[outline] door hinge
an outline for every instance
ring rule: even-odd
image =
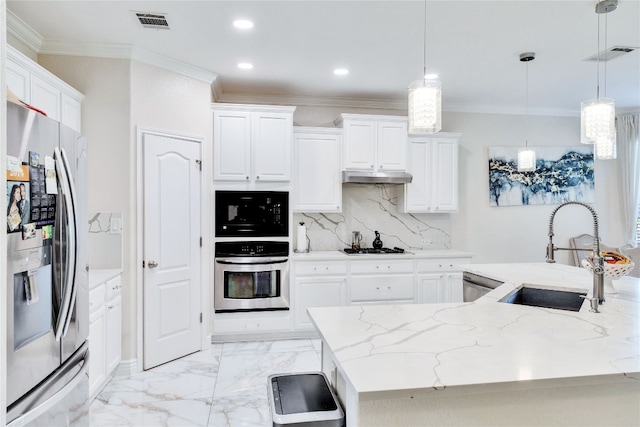
[[[199,242],[200,247],[204,246],[203,245],[203,239],[204,238],[200,237]]]
[[[200,323],[203,323],[203,314],[201,311],[200,316]]]
[[[200,171],[202,171],[202,161],[200,159],[196,159],[195,161],[198,166]]]
[[[145,262],[143,259],[142,264],[142,268],[145,268]]]

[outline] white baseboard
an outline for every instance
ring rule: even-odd
[[[130,360],[121,361],[118,365],[114,371],[113,376],[115,378],[129,378],[134,374],[138,373],[137,368],[138,363],[137,359],[128,359]]]

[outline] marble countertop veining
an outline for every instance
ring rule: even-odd
[[[589,312],[588,302],[577,312],[499,303],[498,299],[523,283],[531,283],[555,287],[587,290],[591,293],[591,275],[583,269],[559,264],[536,263],[532,264],[468,264],[463,270],[502,280],[506,283],[473,303],[362,306],[310,308],[309,313],[322,338],[334,356],[336,365],[360,396],[396,396],[400,393],[415,393],[418,389],[427,392],[462,386],[520,385],[537,380],[604,378],[608,376],[627,376],[640,381],[640,278],[625,277],[613,282],[618,294],[609,295],[599,314]]]

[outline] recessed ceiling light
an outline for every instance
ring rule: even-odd
[[[349,70],[344,68],[337,68],[339,69],[335,69],[334,72],[335,75],[345,75],[349,74]]]
[[[249,29],[253,28],[253,22],[249,21],[250,20],[238,19],[240,20],[235,20],[233,23],[234,27],[238,28],[239,29]]]
[[[433,73],[431,74],[425,74],[424,79],[429,80],[434,80],[438,78],[438,74]]]
[[[253,64],[244,62],[242,63],[238,63],[238,68],[246,70],[249,70],[253,68]]]

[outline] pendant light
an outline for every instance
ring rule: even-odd
[[[535,52],[526,52],[521,54],[520,55],[520,61],[526,64],[526,91],[525,128],[525,148],[519,150],[517,160],[517,170],[521,172],[528,172],[536,170],[536,155],[533,149],[528,148],[528,96],[529,92],[528,87],[528,64],[535,59]]]
[[[581,104],[581,142],[585,144],[594,144],[594,153],[595,159],[616,159],[616,154],[615,105],[615,100],[606,97],[606,59],[605,57],[604,93],[604,97],[600,98],[600,15],[609,13],[617,8],[618,0],[604,0],[596,4],[595,11],[598,16],[598,47],[596,60],[597,72],[596,99],[586,101]],[[605,52],[607,44],[607,21],[605,16]]]
[[[441,131],[441,83],[431,76],[427,76],[426,71],[426,30],[427,32],[426,12],[427,0],[425,0],[424,9],[424,40],[423,63],[423,78],[411,83],[408,89],[408,105],[409,127],[408,132],[411,134],[432,134]]]

